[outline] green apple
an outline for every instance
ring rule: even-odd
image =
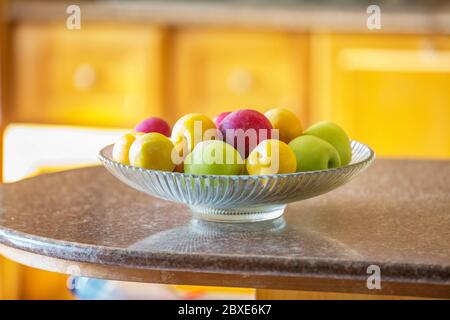
[[[296,138],[289,143],[289,147],[293,150],[297,161],[297,172],[304,171],[308,171],[321,170],[339,167],[341,163],[339,155],[336,149],[329,143],[324,140],[314,136],[307,135],[303,135]]]
[[[229,144],[219,140],[207,140],[209,141],[204,141],[197,144],[192,152],[185,158],[184,165],[184,172],[192,174],[226,175],[239,175],[243,173],[245,162],[235,148]]]
[[[306,135],[310,135],[318,137],[326,141],[332,145],[336,149],[339,154],[342,166],[344,166],[351,162],[352,154],[349,138],[343,129],[337,125],[329,121],[322,121],[313,125],[306,130],[303,134]]]

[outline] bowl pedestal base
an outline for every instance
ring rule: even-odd
[[[193,218],[216,222],[239,223],[262,221],[275,219],[283,215],[286,205],[267,205],[259,207],[236,208],[228,209],[206,207],[191,205],[189,206],[193,213]]]

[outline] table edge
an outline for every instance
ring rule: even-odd
[[[263,289],[297,290],[319,292],[356,293],[375,295],[381,295],[435,298],[450,298],[449,284],[418,284],[398,282],[384,282],[381,290],[369,290],[366,286],[366,281],[347,279],[330,279],[315,277],[301,277],[284,275],[264,274],[241,274],[191,271],[137,268],[132,268],[121,266],[104,265],[92,263],[66,260],[38,254],[0,244],[0,254],[11,260],[27,266],[53,272],[61,273],[70,275],[90,277],[102,279],[137,282],[185,285],[240,287]]]

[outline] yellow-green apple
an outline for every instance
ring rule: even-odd
[[[118,141],[114,144],[112,153],[112,157],[114,161],[127,165],[129,165],[129,151],[132,144],[135,141],[136,137],[136,133],[132,132],[128,133],[127,133],[120,137]]]
[[[225,141],[232,145],[240,153],[243,158],[247,158],[250,152],[262,141],[271,138],[272,134],[272,126],[269,120],[261,113],[255,110],[246,109],[235,111],[225,117],[219,125],[219,129]]]
[[[192,174],[226,175],[238,175],[242,174],[244,168],[245,162],[237,151],[229,144],[219,140],[209,140],[198,143],[192,152],[185,158],[184,165],[184,172]]]
[[[250,154],[246,161],[246,167],[248,174],[253,175],[280,174],[291,173],[296,172],[297,163],[295,154],[287,144],[281,141],[273,139],[269,139],[261,142]]]
[[[154,170],[173,171],[175,167],[175,164],[172,158],[174,152],[174,146],[171,140],[167,137],[159,133],[153,132],[138,136],[131,146],[129,153],[129,161],[132,166],[140,167]]]
[[[349,138],[343,129],[334,123],[327,121],[322,121],[313,125],[303,132],[306,135],[310,135],[318,137],[324,140],[333,145],[339,154],[342,166],[347,165],[351,160],[352,156],[352,152]]]
[[[272,125],[273,129],[278,129],[279,139],[280,140],[286,143],[288,143],[295,138],[301,135],[303,128],[300,120],[294,113],[289,110],[282,108],[275,108],[267,111],[264,115],[268,118]]]
[[[172,130],[171,139],[179,156],[177,164],[180,164],[185,157],[190,153],[199,142],[211,139],[217,132],[214,122],[206,116],[196,113],[189,113],[177,120]]]
[[[296,157],[297,165],[296,172],[305,171],[323,170],[325,169],[336,168],[340,166],[340,158],[336,149],[329,143],[324,140],[314,136],[307,135],[303,135],[296,138],[289,143],[289,146],[293,151]]]

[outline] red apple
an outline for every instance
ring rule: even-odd
[[[236,148],[245,159],[253,149],[262,141],[271,138],[271,134],[272,126],[269,120],[261,113],[255,110],[245,109],[236,111],[235,111],[225,117],[219,125],[219,131],[222,133],[224,141],[232,145]]]
[[[168,123],[164,120],[160,118],[156,117],[152,117],[146,119],[142,121],[137,125],[136,124],[135,131],[137,132],[141,132],[145,133],[156,132],[160,133],[168,137],[170,137],[171,133],[171,129]]]
[[[215,117],[214,116],[213,120],[217,128],[219,128],[220,125],[223,120],[227,115],[231,114],[231,112],[223,112],[221,113]]]

